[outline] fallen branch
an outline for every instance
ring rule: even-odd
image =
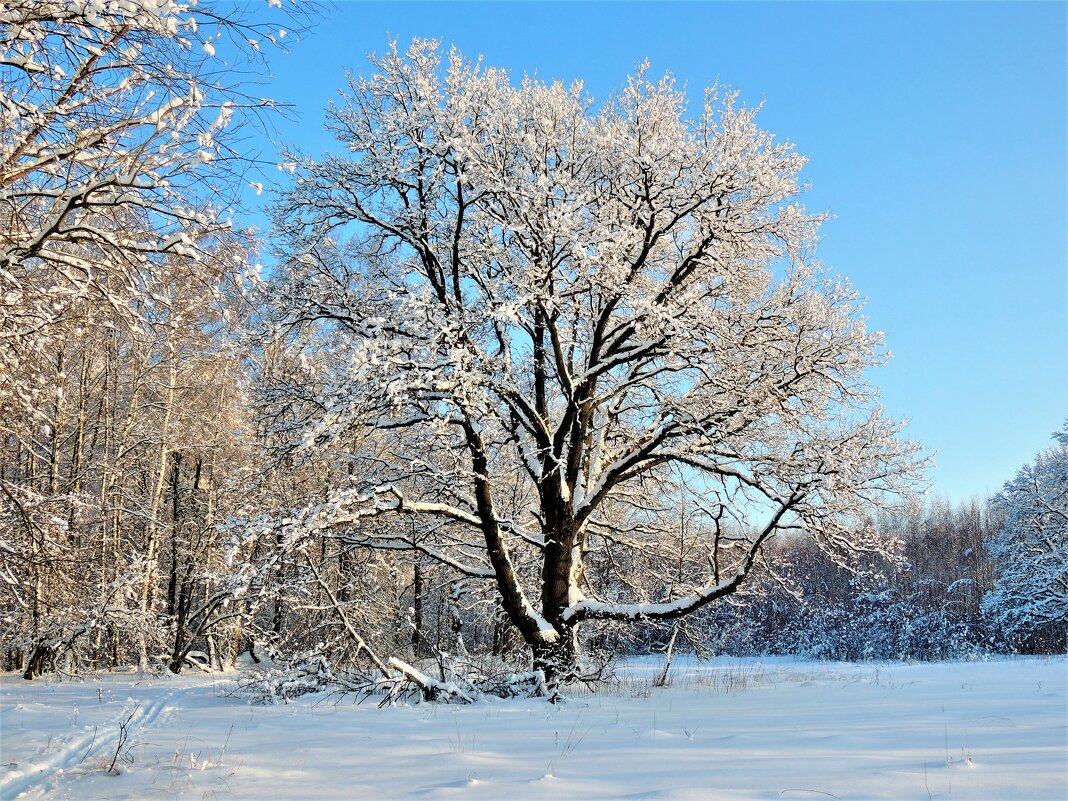
[[[388,666],[400,672],[406,680],[415,684],[421,689],[424,699],[428,701],[448,701],[454,699],[464,703],[473,703],[473,699],[465,693],[453,682],[443,683],[426,675],[414,667],[396,657],[389,657]]]
[[[356,654],[358,655],[361,650],[367,653],[369,658],[385,679],[389,680],[393,678],[387,667],[369,646],[363,637],[356,631],[330,588],[321,575],[311,556],[307,552],[302,551],[307,563],[318,583],[326,594],[334,610],[346,631],[357,647]]]

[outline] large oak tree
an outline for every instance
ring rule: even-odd
[[[884,416],[864,374],[885,359],[879,335],[866,330],[855,293],[812,260],[821,218],[800,206],[802,157],[756,125],[757,112],[732,93],[710,89],[694,111],[672,77],[654,78],[641,66],[615,96],[596,106],[579,85],[520,80],[422,40],[403,53],[393,46],[329,109],[330,127],[347,152],[317,161],[295,155],[296,181],[275,210],[286,247],[272,287],[268,331],[287,350],[289,367],[266,376],[264,402],[277,437],[311,458],[341,458],[351,465],[349,482],[328,489],[328,501],[260,523],[276,541],[295,548],[308,537],[327,534],[351,545],[410,549],[496,586],[499,602],[553,682],[574,665],[577,626],[584,620],[677,619],[733,592],[742,584],[771,536],[800,530],[837,558],[879,546],[862,516],[908,486],[919,465],[916,449],[898,437],[900,425]],[[682,484],[702,517],[703,574],[651,581],[633,570],[657,571],[676,537],[679,515],[663,501]]]

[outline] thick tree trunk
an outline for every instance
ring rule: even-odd
[[[542,671],[545,677],[545,684],[550,694],[550,700],[555,701],[560,698],[560,686],[575,678],[577,671],[577,663],[579,652],[577,627],[567,625],[556,642],[545,644],[534,644],[532,648],[534,669]]]
[[[27,680],[31,680],[54,668],[54,662],[55,654],[52,648],[44,644],[37,644],[28,660],[26,668],[23,674],[23,678]]]
[[[542,567],[542,615],[553,627],[559,635],[557,642],[545,644],[531,643],[534,656],[535,669],[543,670],[551,693],[555,696],[559,685],[576,676],[579,651],[576,625],[562,620],[562,614],[572,602],[577,590],[576,544],[578,535],[573,517],[570,513],[570,504],[562,499],[559,482],[554,481],[542,488],[542,508],[545,524],[545,544]]]

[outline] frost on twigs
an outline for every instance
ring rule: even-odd
[[[1068,420],[1055,435],[1055,445],[1036,455],[1034,461],[1021,468],[994,498],[994,508],[1004,516],[1004,523],[987,544],[998,566],[995,587],[984,597],[984,608],[1000,636],[1018,646],[1044,637],[1063,648],[1065,640],[1064,628],[1068,621],[1068,424]]]
[[[419,39],[372,58],[371,74],[351,77],[341,101],[327,112],[343,152],[318,161],[289,157],[295,180],[274,211],[284,242],[283,261],[270,286],[262,337],[272,348],[258,396],[280,459],[346,464],[345,479],[325,486],[321,503],[276,512],[284,527],[340,543],[347,548],[408,552],[412,558],[482,583],[554,683],[578,657],[580,622],[671,620],[730,596],[757,569],[764,544],[787,533],[805,535],[844,564],[864,553],[893,550],[863,521],[867,512],[909,493],[924,460],[882,409],[865,373],[887,358],[880,334],[867,330],[855,291],[825,272],[813,255],[822,217],[802,208],[802,155],[757,125],[757,113],[732,92],[711,90],[692,113],[680,85],[642,65],[609,100],[596,104],[580,86],[521,79]]]
[[[230,123],[235,115],[245,123],[258,121],[269,102],[246,95],[241,86],[200,67],[216,48],[207,40],[260,26],[243,22],[240,14],[217,14],[210,5],[178,0],[6,0],[0,4],[0,320],[0,369],[26,373],[34,355],[64,336],[64,323],[99,305],[126,327],[149,324],[141,299],[153,294],[155,281],[172,259],[202,259],[218,237],[227,235],[224,209],[236,202],[237,178],[249,166]],[[0,408],[10,420],[9,404],[33,406],[5,381],[0,386]],[[190,39],[203,39],[203,53],[190,53]],[[36,389],[24,379],[23,394]]]
[[[503,698],[543,696],[547,694],[544,675],[540,671],[516,672],[483,672],[468,665],[452,664],[445,679],[436,679],[425,671],[393,656],[388,661],[388,676],[334,665],[322,653],[310,652],[281,659],[268,669],[250,673],[240,683],[241,691],[259,703],[283,703],[306,694],[321,693],[350,695],[359,702],[371,700],[381,705],[421,702],[469,704],[488,697]]]
[[[218,549],[213,520],[227,487],[212,461],[238,438],[241,403],[232,330],[240,317],[250,241],[228,223],[248,162],[235,124],[258,122],[266,104],[235,84],[251,71],[213,71],[210,50],[262,66],[262,54],[240,50],[249,28],[239,11],[187,0],[1,0],[0,19],[0,434],[5,456],[21,465],[0,475],[0,636],[28,679],[53,668],[76,669],[103,662],[147,664],[164,650],[178,671],[197,642],[234,621],[209,565]],[[164,576],[162,541],[166,538],[171,577]],[[223,408],[235,413],[221,424]],[[213,664],[229,658],[215,651]]]

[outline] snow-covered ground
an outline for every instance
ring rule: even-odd
[[[384,709],[335,697],[307,696],[283,706],[258,706],[232,694],[232,679],[200,675],[140,679],[134,674],[111,674],[84,681],[24,681],[13,673],[0,676],[2,727],[0,795],[3,799],[257,799],[537,799],[1064,799],[1068,793],[1068,658],[936,664],[839,664],[770,659],[677,664],[668,689],[651,688],[656,661],[629,662],[619,686],[552,705],[535,699],[486,702],[467,707],[424,704]]]

